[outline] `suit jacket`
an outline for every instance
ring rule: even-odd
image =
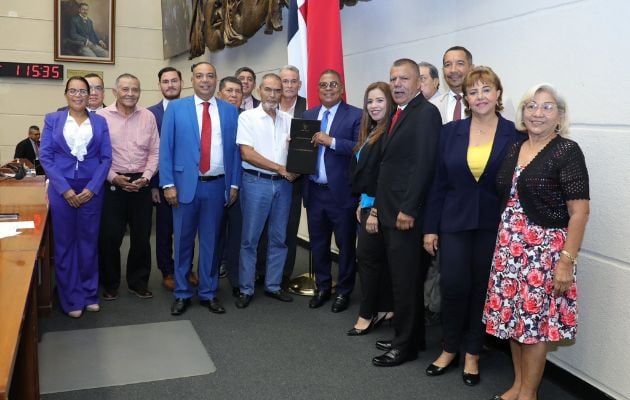
[[[81,162],[73,155],[63,135],[63,131],[68,114],[65,110],[46,114],[40,149],[40,160],[46,171],[52,189],[60,195],[72,188],[67,180],[77,178],[90,179],[86,187],[97,195],[104,185],[112,160],[112,150],[107,122],[102,116],[92,113],[87,113],[91,124],[93,136],[87,147],[87,153]]]
[[[159,134],[161,138],[161,127],[164,114],[163,100],[160,100],[160,102],[154,105],[147,108],[148,110],[154,114]],[[159,167],[157,172],[151,179],[150,184],[151,188],[159,188]]]
[[[306,98],[303,97],[298,95],[295,107],[294,114],[294,118],[302,118],[303,113],[307,110],[307,105]]]
[[[500,216],[499,203],[496,187],[496,176],[508,149],[516,142],[526,137],[517,131],[513,123],[500,116],[489,159],[479,180],[476,181],[468,165],[467,158],[469,143],[471,118],[448,123],[442,128],[435,176],[427,204],[424,226],[424,233],[457,232],[476,229],[497,230]]]
[[[160,155],[159,163],[160,179],[159,183],[161,187],[174,184],[177,190],[178,201],[182,203],[190,203],[194,198],[198,181],[200,157],[200,134],[194,100],[194,96],[190,96],[170,102],[163,119],[161,126]],[[236,107],[220,99],[216,99],[220,118],[225,174],[225,199],[228,200],[231,186],[240,187],[241,173],[241,159],[239,149],[236,143],[236,137],[238,114]]]
[[[379,142],[381,150],[381,159],[377,185],[376,206],[378,210],[379,222],[386,227],[395,228],[398,213],[402,212],[415,218],[416,224],[420,223],[418,218],[423,216],[422,209],[428,193],[434,172],[440,130],[442,125],[439,110],[419,93],[407,106],[401,114],[389,134],[383,136]]]
[[[14,156],[15,159],[20,158],[27,159],[36,166],[36,156],[34,148],[30,138],[26,138],[18,143],[16,146]]]
[[[361,147],[359,158],[353,157],[351,164],[350,173],[352,192],[353,195],[358,196],[362,194],[366,194],[372,197],[376,196],[377,183],[377,179],[379,171],[380,157],[380,152],[379,143],[377,142],[371,145],[367,143]]]
[[[348,174],[351,158],[354,157],[353,153],[353,149],[357,142],[361,118],[362,114],[362,110],[341,101],[338,108],[329,131],[330,136],[335,138],[335,151],[327,147],[324,154],[324,160],[329,187],[338,206],[344,208],[352,208],[356,206],[356,199],[352,197]],[[303,118],[308,119],[317,120],[321,105],[303,112]],[[309,185],[305,185],[303,193],[305,207],[309,207]]]
[[[83,45],[85,45],[87,40],[97,45],[100,40],[95,31],[93,27],[93,23],[91,19],[83,20],[82,16],[76,15],[71,20],[69,38],[74,41]]]

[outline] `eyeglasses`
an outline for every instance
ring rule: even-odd
[[[73,96],[77,96],[82,97],[87,96],[89,92],[85,89],[81,89],[69,88],[71,89],[67,89],[66,93]]]
[[[319,82],[318,86],[319,86],[320,89],[324,89],[329,88],[333,89],[338,87],[339,86],[339,82],[335,81],[330,81],[332,82]]]
[[[542,109],[541,110],[544,115],[549,115],[553,113],[553,112],[557,107],[556,103],[547,102],[540,104],[537,103],[533,101],[530,102],[526,104],[525,103],[524,110],[528,113],[532,114],[535,113],[538,109]]]

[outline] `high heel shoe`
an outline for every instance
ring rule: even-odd
[[[480,383],[480,374],[478,373],[476,374],[463,372],[462,374],[462,378],[465,385],[470,386],[475,386]]]
[[[379,325],[382,320],[383,319],[379,320],[375,317],[370,320],[370,322],[366,328],[362,329],[361,329],[354,327],[349,330],[345,333],[349,336],[359,336],[364,335],[368,333],[373,329]]]
[[[438,376],[443,374],[449,369],[458,365],[459,363],[459,353],[456,353],[454,357],[451,361],[450,363],[443,367],[440,367],[432,363],[431,365],[426,368],[425,372],[427,376]]]

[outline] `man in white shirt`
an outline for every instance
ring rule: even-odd
[[[462,87],[464,79],[468,72],[474,67],[472,54],[465,47],[459,46],[453,46],[444,52],[443,61],[443,74],[449,90],[441,96],[431,102],[437,106],[442,117],[443,125],[453,120],[457,120],[466,118],[464,113],[465,109],[463,102],[463,91]]]
[[[437,68],[433,64],[423,61],[418,63],[419,68],[420,72],[420,83],[421,91],[426,100],[431,101],[438,98],[442,95],[439,89],[440,84],[439,75]]]
[[[292,297],[280,289],[283,269],[287,253],[285,238],[291,198],[292,187],[290,182],[295,178],[295,174],[288,173],[285,167],[288,150],[291,116],[277,109],[282,92],[281,78],[275,74],[267,74],[263,77],[260,89],[262,100],[259,107],[240,113],[236,141],[240,147],[243,169],[241,195],[241,207],[243,218],[241,241],[239,276],[241,293],[235,304],[239,308],[246,308],[253,299],[256,268],[257,246],[266,221],[268,221],[268,239],[265,284],[265,295],[286,302],[292,301]]]

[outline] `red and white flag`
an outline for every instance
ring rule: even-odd
[[[319,77],[324,70],[332,68],[341,74],[343,84],[344,76],[340,13],[338,0],[291,0],[289,10],[288,37],[288,62],[299,69],[303,83],[300,95],[306,97],[309,108],[319,105],[318,87]]]

